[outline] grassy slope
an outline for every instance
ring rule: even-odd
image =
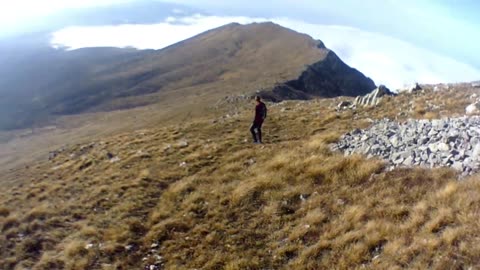
[[[101,90],[109,93],[99,105],[89,109],[94,112],[58,118],[50,124],[56,129],[46,131],[37,128],[32,135],[30,129],[17,132],[0,132],[0,170],[13,168],[20,164],[31,162],[44,156],[45,152],[58,148],[66,142],[85,140],[137,129],[180,122],[193,117],[212,117],[212,107],[219,99],[229,95],[247,94],[259,89],[272,86],[276,83],[296,78],[306,66],[324,58],[326,51],[317,48],[317,43],[311,38],[271,23],[245,25],[229,25],[205,33],[160,51],[150,51],[123,57],[101,58],[102,50],[108,51],[111,49],[88,49],[70,52],[70,62],[75,59],[95,65],[89,66],[88,80],[102,82],[136,80],[144,74],[152,74],[149,79],[141,80],[130,89],[124,85]],[[47,98],[45,102],[48,108],[71,104],[65,108],[78,107],[80,103],[85,101],[85,91],[76,91],[72,88],[53,95],[57,100],[60,96],[64,98],[63,102],[52,101]],[[161,91],[145,95],[134,95],[140,90],[153,88]],[[134,96],[112,98],[120,91],[126,91]],[[96,60],[105,62],[102,66],[86,56],[95,51]],[[102,97],[99,92],[90,97],[94,100]],[[125,51],[117,49],[112,51],[120,54]],[[83,83],[73,84],[83,89]],[[67,69],[69,75],[78,73]],[[4,115],[10,120],[18,118]],[[66,84],[73,81],[66,77]],[[49,88],[45,95],[54,90]]]
[[[248,130],[252,104],[236,104],[242,114],[213,123],[209,120],[192,120],[180,125],[171,125],[115,135],[96,140],[94,145],[72,145],[51,162],[44,161],[10,171],[2,176],[0,219],[0,269],[138,269],[155,260],[154,255],[162,255],[166,269],[312,269],[327,268],[348,269],[363,268],[389,269],[402,268],[433,269],[478,267],[479,237],[478,213],[480,205],[480,185],[476,176],[458,183],[453,170],[401,169],[385,172],[381,161],[366,160],[359,156],[345,157],[329,150],[328,144],[350,129],[369,126],[368,118],[395,117],[402,111],[407,111],[407,117],[429,117],[461,114],[472,90],[406,95],[385,100],[379,108],[337,113],[332,109],[339,99],[304,102],[288,102],[270,107],[270,116],[265,125],[266,145],[250,145]],[[108,151],[121,159],[111,164],[106,156]],[[427,102],[441,106],[434,110],[426,110]],[[153,252],[150,247],[155,243],[160,245]]]

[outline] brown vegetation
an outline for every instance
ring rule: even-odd
[[[441,116],[461,114],[473,90],[433,93],[428,91],[424,94],[406,95],[384,100],[379,107],[337,112],[333,109],[340,99],[299,102],[291,101],[269,106],[270,115],[264,127],[266,145],[251,145],[248,130],[251,114],[251,104],[241,103],[235,105],[240,113],[236,116],[213,120],[193,119],[179,125],[171,125],[124,133],[97,140],[92,144],[73,144],[51,161],[43,161],[3,173],[0,199],[0,269],[141,269],[161,257],[165,269],[384,269],[474,269],[480,266],[478,255],[480,244],[478,217],[480,202],[480,182],[477,176],[458,182],[456,172],[446,169],[405,168],[385,171],[383,161],[356,156],[345,157],[340,153],[331,152],[328,145],[350,129],[367,127],[371,118],[391,117],[401,120],[410,117],[420,117],[420,111],[405,105],[409,103]],[[429,110],[428,102],[440,106]],[[449,95],[456,95],[455,100],[445,100]]]

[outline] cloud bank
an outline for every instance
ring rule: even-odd
[[[471,81],[480,79],[480,70],[447,56],[436,53],[407,42],[384,35],[350,27],[331,25],[312,24],[286,18],[269,18],[227,17],[195,15],[187,17],[170,17],[160,23],[151,25],[127,25],[92,27],[69,27],[53,33],[51,42],[54,47],[66,47],[70,49],[75,49],[87,47],[132,47],[140,49],[160,49],[214,28],[233,22],[244,24],[256,22],[272,21],[283,26],[311,36],[324,42],[326,46],[336,52],[346,63],[362,72],[373,79],[378,84],[384,84],[393,89],[399,89],[414,82],[427,83],[442,83]]]

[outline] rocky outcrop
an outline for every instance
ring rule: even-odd
[[[326,58],[309,66],[302,73],[299,78],[276,85],[271,91],[261,91],[262,96],[273,101],[279,101],[289,99],[309,99],[315,97],[323,97],[328,98],[342,96],[357,96],[367,94],[376,87],[373,81],[357,70],[352,68],[347,65],[332,51],[328,51]]]
[[[308,94],[300,90],[294,88],[286,84],[277,84],[271,91],[267,90],[260,91],[259,94],[263,99],[268,100],[275,102],[279,102],[283,100],[307,100],[311,98]]]
[[[413,93],[423,90],[421,86],[417,83],[412,84],[409,88],[405,89],[405,92],[409,93]]]
[[[470,106],[467,106],[465,110],[466,110],[466,114],[469,115],[478,114],[480,111],[480,101],[478,101],[474,103],[469,105]]]
[[[337,111],[342,110],[348,109],[352,108],[353,105],[352,102],[348,101],[342,101],[337,105],[336,109]]]
[[[354,104],[356,106],[374,106],[379,104],[383,97],[387,95],[391,96],[395,95],[394,93],[389,90],[386,86],[382,85],[379,86],[379,87],[370,93],[364,96],[359,96],[355,99]]]
[[[355,130],[342,136],[339,142],[331,146],[335,150],[342,150],[345,155],[358,154],[363,154],[369,157],[379,157],[388,162],[392,167],[403,166],[444,167],[451,167],[461,172],[465,176],[480,171],[480,116],[435,120],[410,120],[404,123],[399,123],[386,119],[374,122],[372,126],[365,130]]]

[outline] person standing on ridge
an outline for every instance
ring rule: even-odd
[[[250,129],[250,131],[252,134],[254,142],[255,143],[261,144],[262,142],[262,136],[261,127],[264,121],[267,116],[267,108],[265,104],[261,101],[261,97],[256,95],[255,100],[256,100],[255,115],[253,123]]]

